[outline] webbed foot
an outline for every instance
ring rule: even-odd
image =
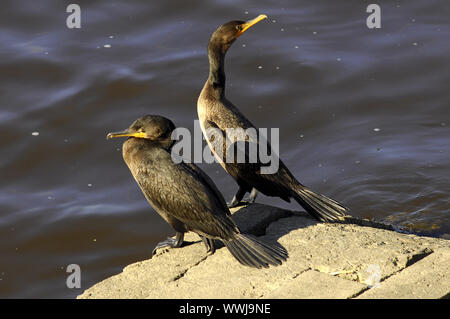
[[[175,248],[181,247],[182,243],[183,245],[184,237],[184,233],[181,233],[177,232],[175,238],[170,237],[166,240],[161,242],[156,245],[152,252],[152,255],[155,255],[157,250],[163,248],[168,248],[166,247]]]

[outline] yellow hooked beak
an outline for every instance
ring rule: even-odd
[[[141,138],[145,138],[147,137],[146,133],[142,132],[129,132],[129,130],[124,130],[124,131],[108,133],[107,138],[107,139],[121,137],[130,137]]]
[[[254,19],[248,21],[241,25],[242,27],[242,28],[239,32],[238,30],[237,37],[238,37],[241,35],[252,26],[261,21],[262,20],[266,19],[268,17],[264,14],[262,14],[260,15]]]

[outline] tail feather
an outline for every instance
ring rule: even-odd
[[[321,194],[317,194],[311,191],[303,186],[299,185],[293,193],[293,196],[298,203],[310,214],[314,217],[321,221],[332,221],[341,220],[345,215],[347,208],[335,201]]]
[[[242,241],[245,242],[246,246],[253,255],[258,257],[264,262],[271,265],[274,261],[277,264],[281,264],[282,262],[281,258],[285,257],[286,251],[284,251],[278,247],[274,245],[270,247],[268,244],[261,241],[255,242],[255,239],[243,236],[242,237]],[[273,257],[281,257],[278,259]],[[259,249],[262,247],[263,249]]]
[[[227,244],[225,244],[228,249],[233,256],[242,264],[250,267],[261,268],[259,265],[258,260],[252,257],[251,253],[250,253],[241,245],[236,241],[233,240]]]
[[[266,268],[270,265],[279,265],[288,258],[287,252],[283,247],[269,244],[252,236],[244,234],[236,234],[233,240],[224,241],[225,245],[230,252],[241,264],[256,268]]]

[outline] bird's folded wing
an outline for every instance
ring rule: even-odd
[[[173,163],[168,167],[157,167],[150,170],[142,170],[135,176],[138,183],[145,195],[150,201],[156,210],[162,210],[184,223],[191,230],[197,231],[211,236],[215,236],[223,238],[229,238],[237,229],[233,221],[227,216],[229,212],[225,202],[215,186],[210,179],[193,164],[182,163],[178,164]]]

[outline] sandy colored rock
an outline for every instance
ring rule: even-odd
[[[303,299],[342,299],[356,294],[366,288],[367,286],[358,282],[344,279],[316,271],[312,270],[309,270],[294,278],[284,285],[266,295],[267,298],[277,298],[290,299],[294,298]]]
[[[85,291],[77,298],[352,298],[356,297],[379,298],[398,298],[400,288],[405,291],[400,297],[439,298],[450,294],[450,286],[441,283],[448,283],[450,244],[449,240],[424,237],[392,231],[390,226],[353,218],[341,223],[318,223],[303,212],[294,212],[260,204],[239,208],[233,217],[242,231],[259,236],[269,242],[277,242],[285,247],[289,254],[288,260],[280,266],[266,269],[254,269],[240,265],[224,247],[220,246],[213,255],[207,255],[204,246],[196,234],[188,234],[185,239],[194,243],[181,248],[161,251],[151,259],[127,266],[121,273],[106,279]],[[412,290],[404,289],[404,285],[435,287]],[[430,271],[425,271],[420,265],[428,260],[432,267]],[[445,276],[435,274],[445,272]]]
[[[375,287],[360,295],[358,298],[407,298],[409,299],[414,298],[423,299],[450,298],[450,250],[446,249],[439,249],[409,267],[380,283],[379,287]]]

